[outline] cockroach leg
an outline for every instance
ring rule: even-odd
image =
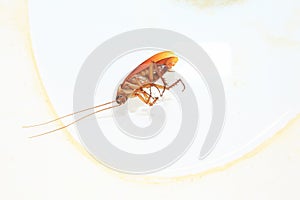
[[[151,88],[154,87],[157,89],[161,97],[162,97],[166,89],[167,90],[168,90],[175,86],[180,82],[183,86],[182,93],[185,89],[185,85],[181,79],[179,79],[177,80],[169,86],[165,85],[161,85],[153,83],[150,83],[143,85],[142,89],[143,88],[149,88],[150,92],[150,97],[152,93],[151,92]],[[162,89],[162,93],[161,91],[160,89]],[[162,80],[164,80],[163,78]]]
[[[153,97],[149,94],[142,89],[144,88],[139,89],[141,90],[135,92],[135,96],[139,97],[139,99],[143,101],[146,104],[150,106],[153,106],[158,99],[158,97]],[[152,97],[153,101],[151,102],[150,100]]]
[[[155,104],[155,103],[158,99],[158,97],[153,97],[152,95],[152,91],[150,86],[149,91],[150,89],[150,94],[145,91],[144,92],[144,88],[141,88],[142,91],[145,97],[147,97],[147,99],[145,103],[151,106],[154,104]],[[153,100],[151,103],[150,99],[154,99]]]
[[[174,83],[169,86],[166,87],[167,90],[168,88],[168,90],[173,87],[175,86],[180,82],[183,86],[182,93],[185,89],[185,85],[181,79],[178,79],[178,80],[174,82]]]

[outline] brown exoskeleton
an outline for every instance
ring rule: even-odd
[[[137,67],[128,75],[120,86],[119,86],[117,94],[116,101],[119,105],[124,104],[128,98],[138,97],[145,103],[151,106],[157,101],[158,97],[152,97],[151,88],[155,87],[159,92],[161,88],[163,92],[160,92],[160,96],[163,96],[164,91],[168,90],[174,86],[178,83],[181,82],[183,86],[183,91],[185,88],[185,86],[181,79],[178,80],[172,84],[168,86],[163,76],[166,72],[171,71],[172,67],[176,64],[178,60],[177,56],[175,56],[173,52],[170,51],[160,52],[160,53],[156,54],[145,61]],[[161,79],[164,85],[155,84],[155,82]],[[143,89],[150,88],[150,93],[148,93]]]

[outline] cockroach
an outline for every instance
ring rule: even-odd
[[[157,89],[161,98],[165,91],[170,89],[179,83],[181,83],[183,87],[182,92],[185,88],[185,85],[181,79],[176,80],[173,84],[168,85],[163,75],[167,72],[172,72],[172,67],[178,62],[178,57],[171,51],[164,51],[154,55],[143,62],[134,69],[124,80],[119,86],[117,91],[116,98],[114,101],[109,102],[89,108],[72,113],[58,118],[50,121],[34,125],[28,126],[24,126],[24,128],[27,128],[44,125],[75,114],[90,110],[111,104],[111,106],[91,113],[80,118],[64,126],[35,136],[31,136],[31,138],[51,133],[65,128],[79,121],[99,112],[117,107],[122,105],[126,103],[129,98],[137,97],[146,104],[152,107],[160,97],[153,97],[152,92],[152,88]],[[163,85],[155,83],[159,80],[161,80]]]

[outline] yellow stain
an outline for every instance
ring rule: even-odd
[[[228,6],[233,5],[235,4],[244,2],[244,0],[184,0],[179,2],[185,2],[190,4],[198,8],[203,9],[217,7]]]

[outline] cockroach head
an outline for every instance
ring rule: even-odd
[[[116,101],[119,105],[120,105],[124,104],[127,100],[127,96],[120,94],[118,96],[117,94]]]

